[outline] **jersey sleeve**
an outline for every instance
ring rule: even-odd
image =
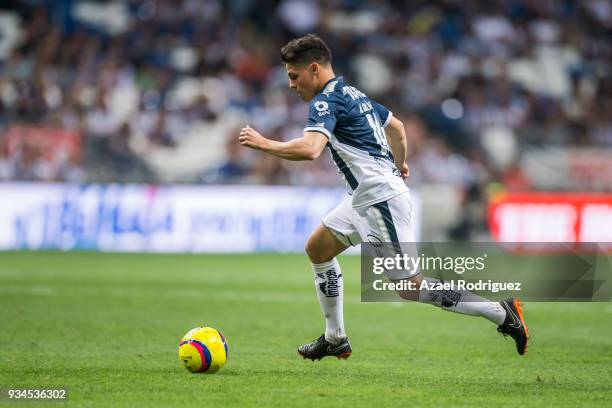
[[[325,135],[329,139],[335,128],[338,120],[338,116],[341,109],[338,102],[333,100],[330,98],[315,98],[310,104],[309,116],[306,127],[304,128],[304,132],[319,132]]]
[[[392,117],[392,112],[383,105],[377,102],[372,100],[372,104],[381,121],[383,128],[387,126],[389,123]]]

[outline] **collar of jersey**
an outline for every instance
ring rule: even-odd
[[[322,90],[326,88],[328,84],[334,81],[342,82],[343,80],[343,76],[336,76],[326,82],[322,88]]]
[[[319,92],[320,95],[324,90],[325,90],[328,85],[329,84],[334,81],[343,82],[343,76],[335,76],[326,82]]]

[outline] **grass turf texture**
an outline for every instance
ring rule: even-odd
[[[609,406],[612,389],[612,306],[608,303],[583,304],[543,303],[526,304],[524,308],[532,337],[529,353],[523,357],[516,355],[514,343],[498,335],[493,324],[481,319],[444,312],[431,306],[415,304],[363,304],[359,302],[359,257],[341,258],[345,283],[345,318],[354,352],[347,362],[329,358],[314,363],[297,356],[295,347],[318,336],[324,329],[312,282],[312,274],[305,256],[268,254],[258,255],[135,255],[83,253],[42,253],[0,252],[0,387],[69,387],[69,406],[155,407],[160,406],[408,406]],[[178,341],[186,331],[201,324],[219,328],[229,340],[229,363],[215,375],[190,374],[182,367],[177,358]],[[41,405],[20,403],[20,407]]]

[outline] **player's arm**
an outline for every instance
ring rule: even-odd
[[[252,128],[247,126],[241,130],[239,138],[241,145],[265,152],[284,159],[294,161],[313,160],[318,158],[326,145],[328,140],[326,136],[320,132],[310,131],[304,132],[303,136],[286,142],[280,142],[266,138]]]
[[[409,169],[406,163],[407,153],[407,144],[405,131],[403,123],[393,115],[385,129],[388,143],[392,151],[395,161],[396,166],[400,171],[403,179],[409,177]]]

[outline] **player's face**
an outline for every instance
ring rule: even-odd
[[[316,75],[315,77],[316,67],[313,70],[312,64],[304,66],[293,65],[291,64],[286,64],[286,68],[289,79],[289,87],[294,90],[295,90],[299,97],[305,101],[309,101],[314,97],[317,92]]]

